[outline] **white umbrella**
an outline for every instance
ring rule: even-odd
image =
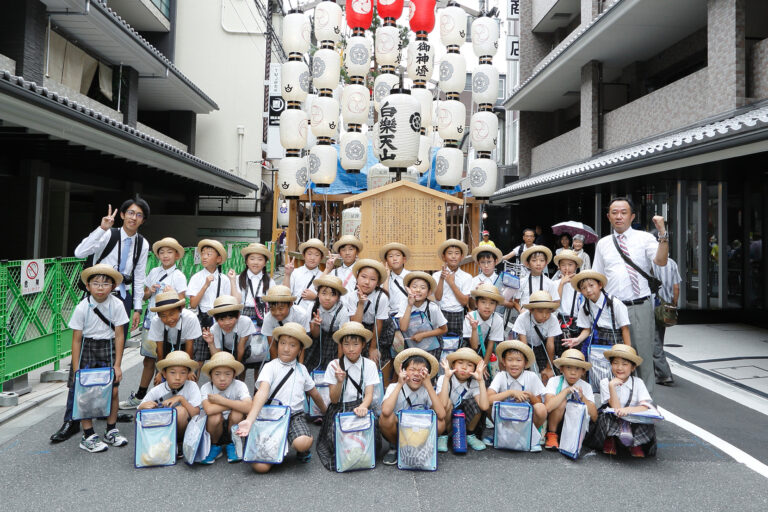
[[[573,221],[565,221],[551,226],[553,233],[559,235],[565,233],[569,234],[572,238],[575,235],[581,235],[585,238],[584,243],[587,244],[596,243],[599,238],[596,232],[590,227],[581,222]]]

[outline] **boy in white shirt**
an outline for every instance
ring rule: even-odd
[[[312,399],[323,414],[326,410],[326,406],[306,368],[298,360],[300,353],[312,344],[312,340],[307,334],[303,326],[296,323],[288,323],[274,330],[273,336],[277,341],[277,358],[264,365],[257,382],[258,390],[253,401],[252,407],[246,418],[238,424],[237,436],[247,437],[253,424],[264,405],[274,399],[291,408],[291,415],[287,438],[289,445],[296,449],[298,461],[306,463],[310,461],[313,438],[304,414],[304,404],[307,393]],[[266,473],[272,468],[272,464],[264,463],[252,463],[252,469],[259,473]]]
[[[348,292],[354,292],[356,285],[356,281],[352,269],[359,255],[363,248],[362,242],[356,237],[352,235],[344,235],[337,241],[332,246],[333,253],[328,256],[325,269],[322,275],[332,275],[341,279],[343,285]],[[340,257],[342,261],[340,266],[336,267],[335,262]]]
[[[404,336],[407,348],[419,348],[431,354],[439,361],[441,357],[442,347],[442,337],[447,331],[447,321],[437,304],[428,299],[429,295],[434,292],[436,285],[435,281],[429,274],[419,271],[409,273],[404,282],[409,292],[409,296],[406,306],[399,313],[400,318],[399,327]]]
[[[569,250],[563,250],[554,257],[554,261],[558,268],[558,272],[561,277],[554,281],[561,299],[559,308],[557,314],[563,330],[563,337],[568,338],[573,337],[578,335],[580,331],[576,324],[576,317],[580,308],[584,301],[583,297],[579,291],[570,286],[571,280],[575,275],[583,260],[573,251]],[[561,343],[555,343],[555,354],[559,356],[563,352],[564,348]]]
[[[546,291],[535,291],[531,296],[529,301],[524,307],[526,311],[516,319],[513,330],[521,341],[533,347],[536,359],[536,364],[541,377],[545,384],[554,374],[554,369],[551,363],[554,359],[554,339],[563,334],[556,316],[552,314],[559,306],[558,302],[554,302]]]
[[[214,307],[207,312],[213,317],[215,322],[211,329],[203,329],[203,337],[212,355],[222,351],[230,353],[240,362],[244,363],[251,358],[251,351],[250,338],[255,329],[253,323],[249,317],[240,314],[244,306],[234,296],[224,295],[214,301]]]
[[[410,255],[410,251],[407,246],[394,242],[384,245],[379,252],[380,260],[384,262],[387,273],[387,278],[382,284],[382,289],[386,291],[389,295],[390,317],[396,317],[401,309],[404,309],[408,299],[408,292],[404,280],[410,271],[405,269],[405,265]]]
[[[534,245],[524,251],[520,257],[521,263],[529,269],[528,275],[520,281],[520,288],[514,301],[514,306],[521,314],[523,306],[529,302],[532,294],[536,291],[546,291],[551,296],[551,300],[556,301],[560,300],[556,285],[543,273],[552,260],[552,253],[550,249],[544,246],[538,245]]]
[[[328,256],[329,252],[328,250],[319,239],[313,238],[299,245],[299,251],[302,255],[305,264],[295,269],[295,258],[290,258],[288,262],[285,266],[285,275],[284,282],[288,283],[292,295],[297,297],[295,305],[303,310],[306,315],[310,316],[311,309],[317,296],[315,287],[313,285],[314,280],[323,274],[319,266],[323,258]]]
[[[448,239],[439,246],[438,255],[444,263],[443,269],[432,276],[437,283],[434,295],[436,300],[440,303],[440,308],[448,323],[448,335],[459,336],[462,330],[465,311],[469,303],[472,281],[472,276],[458,267],[468,252],[468,248],[464,242],[456,239]]]
[[[545,389],[540,379],[535,373],[527,370],[535,363],[535,356],[532,349],[523,342],[515,340],[508,340],[499,344],[495,351],[499,361],[503,362],[504,371],[500,371],[493,380],[488,390],[488,399],[490,403],[512,399],[517,402],[529,402],[533,408],[533,422],[535,427],[539,428],[547,418],[547,407],[540,401]]]
[[[277,356],[277,344],[273,338],[273,332],[275,328],[280,327],[288,323],[297,323],[303,326],[308,333],[310,331],[309,320],[309,316],[304,313],[304,309],[293,305],[296,298],[291,292],[289,287],[282,285],[277,285],[270,288],[264,297],[264,301],[268,304],[269,310],[265,316],[262,326],[261,334],[267,336],[270,349],[270,359],[275,359]]]

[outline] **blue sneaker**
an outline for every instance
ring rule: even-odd
[[[239,462],[243,459],[238,456],[237,452],[233,443],[228,443],[225,448],[228,462],[231,463]]]
[[[309,451],[303,452],[298,452],[297,450],[297,460],[302,463],[306,463],[310,462],[311,458],[311,451],[307,450]]]
[[[209,465],[214,463],[216,459],[222,456],[222,447],[218,445],[212,445],[209,453],[207,457],[199,463]]]

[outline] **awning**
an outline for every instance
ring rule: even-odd
[[[768,101],[763,101],[731,112],[681,130],[650,138],[644,141],[599,155],[579,163],[566,166],[529,177],[497,191],[491,198],[492,203],[497,204],[631,178],[751,154],[768,151]]]

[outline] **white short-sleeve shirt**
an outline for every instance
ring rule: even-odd
[[[534,346],[542,345],[542,341],[536,332],[535,327],[537,327],[544,338],[555,337],[562,334],[562,330],[555,314],[551,314],[549,318],[543,323],[536,322],[530,310],[525,309],[518,317],[515,321],[513,328],[514,332],[520,335],[525,335],[529,345]]]
[[[281,321],[277,321],[270,311],[265,315],[262,326],[261,334],[268,336],[272,336],[274,329],[287,323],[292,322],[298,323],[304,327],[306,331],[309,331],[309,320],[302,309],[292,306],[288,314],[285,319]]]
[[[239,289],[243,297],[243,304],[247,307],[255,307],[254,296],[261,298],[265,295],[264,287],[273,287],[275,284],[273,280],[267,275],[265,280],[263,272],[259,272],[258,274],[254,274],[248,269],[246,273],[247,280],[245,289]]]
[[[651,295],[647,280],[637,274],[638,295],[634,293],[630,276],[627,266],[611,238],[618,235],[615,232],[600,239],[596,245],[595,258],[592,269],[603,274],[608,278],[606,290],[609,295],[615,296],[623,300],[633,300]],[[658,250],[658,242],[652,234],[628,228],[623,234],[626,238],[624,243],[633,262],[643,270],[646,274],[650,274],[653,260]]]
[[[438,328],[447,325],[447,320],[440,309],[437,303],[425,300],[420,306],[412,306],[410,314],[419,313],[429,321],[433,328]],[[429,337],[418,342],[408,339],[408,348],[420,348],[427,351],[439,348],[439,339],[436,337]],[[410,338],[416,332],[411,326],[412,323],[409,323],[409,328],[404,333],[406,338]],[[398,313],[400,317],[404,316],[406,307]]]
[[[194,340],[202,336],[201,328],[197,316],[191,310],[183,309],[181,313],[180,317],[175,326],[171,327],[165,325],[158,315],[151,322],[148,337],[149,341],[162,342],[164,339],[164,334],[167,330],[167,341],[177,350],[183,349],[183,344],[188,340]],[[176,346],[178,336],[180,346]]]
[[[543,394],[545,389],[538,375],[526,369],[517,379],[513,378],[507,371],[499,371],[488,388],[492,390],[496,393],[499,393],[511,390],[527,391],[532,393],[535,397]]]
[[[330,274],[341,279],[342,285],[346,288],[348,293],[354,293],[356,286],[356,279],[352,271],[354,264],[347,266],[342,262],[340,266],[333,269]]]
[[[399,275],[392,271],[390,275],[388,287],[389,299],[390,314],[397,316],[407,303],[408,299],[408,290],[404,283],[404,277],[409,274],[410,271],[403,269]]]
[[[187,288],[187,281],[185,275],[174,265],[167,269],[165,269],[161,266],[156,267],[149,271],[146,277],[145,283],[145,287],[151,289],[156,284],[160,284],[163,288],[157,292],[153,292],[149,299],[146,316],[149,322],[158,314],[149,310],[155,306],[156,295],[161,292],[166,286],[170,286],[179,294],[185,293]]]
[[[504,321],[502,316],[495,312],[490,315],[488,319],[483,320],[477,311],[469,313],[479,320],[478,329],[479,329],[478,338],[478,342],[487,343],[488,339],[498,343],[504,339]],[[464,320],[462,338],[470,338],[472,333],[472,326],[466,318]]]
[[[321,330],[333,333],[346,323],[349,322],[349,314],[347,308],[339,302],[329,310],[326,310],[321,304],[317,310],[321,318]],[[332,321],[334,325],[330,325]]]
[[[187,379],[181,389],[174,393],[170,389],[167,382],[163,382],[148,391],[141,403],[154,402],[162,401],[176,395],[180,395],[184,397],[191,406],[195,407],[199,407],[202,402],[200,390],[197,384]]]
[[[629,403],[628,407],[632,407],[643,404],[652,404],[652,399],[642,379],[638,377],[630,377],[625,383],[618,386],[617,390],[621,407],[625,407],[630,397],[630,392],[632,393],[632,397]],[[606,377],[600,381],[600,389],[601,401],[607,404],[610,398],[609,381]]]
[[[113,326],[120,326],[126,324],[129,320],[124,307],[122,301],[113,295],[109,295],[103,302],[96,302],[93,297],[88,297],[79,302],[74,311],[68,325],[70,329],[82,331],[83,338],[90,338],[100,340],[112,340],[115,336],[115,331],[114,327],[110,328],[97,314],[94,310],[97,307],[104,317],[111,322]]]
[[[316,291],[314,284],[314,279],[318,278],[322,273],[319,267],[312,269],[308,269],[305,265],[295,269],[290,276],[290,282],[291,294],[296,297],[294,304],[301,309],[308,315],[312,308],[314,301],[301,298],[302,292],[307,289]]]
[[[439,301],[440,307],[443,311],[452,312],[461,312],[465,309],[459,302],[448,283],[444,281],[443,288],[442,299]],[[462,294],[469,295],[471,291],[472,281],[472,276],[459,268],[454,272],[455,280],[455,284]],[[441,272],[434,272],[433,277],[438,284],[441,277]]]
[[[549,379],[544,391],[544,395],[556,395],[559,393],[558,389],[559,387],[561,392],[564,388],[570,387],[563,376],[561,376]],[[579,379],[574,385],[580,392],[582,397],[587,400],[594,402],[594,394],[590,384],[581,379]]]
[[[409,409],[414,407],[420,405],[427,409],[432,408],[432,402],[426,389],[421,385],[415,392],[405,383],[398,394],[395,406],[394,413],[404,409]],[[392,383],[387,388],[383,400],[386,400],[394,392],[397,387],[397,383]]]
[[[449,397],[454,406],[457,406],[462,399],[479,396],[480,390],[478,381],[470,377],[470,379],[464,382],[460,382],[454,374],[451,378],[449,385],[450,392]],[[436,393],[439,395],[445,382],[445,376],[443,375],[438,378],[436,389]]]
[[[187,294],[190,298],[196,296],[202,289],[209,275],[213,275],[214,279],[206,290],[198,305],[197,309],[201,312],[205,313],[213,307],[215,299],[222,295],[231,295],[231,287],[229,279],[216,270],[213,274],[204,268],[195,274],[190,279],[187,288]]]
[[[237,353],[235,339],[235,335],[237,335],[238,342],[244,338],[254,334],[255,331],[253,321],[248,317],[241,314],[233,330],[227,333],[223,331],[216,320],[210,330],[214,338],[214,344],[216,348],[232,353],[236,356]]]
[[[481,272],[477,275],[473,277],[471,283],[470,287],[470,291],[475,289],[481,284],[486,284],[495,285],[498,278],[498,274],[494,271],[491,276],[487,276]]]
[[[533,276],[529,273],[520,281],[520,288],[517,292],[516,296],[519,300],[521,306],[530,303],[530,295],[534,292],[542,290],[549,293],[553,301],[559,301],[560,297],[557,286],[550,278],[544,275]]]
[[[584,303],[584,298],[582,294],[574,289],[569,282],[563,285],[560,301],[559,313],[567,317],[577,317],[579,309]],[[556,287],[559,288],[562,278],[553,282]]]
[[[306,396],[306,393],[315,388],[315,382],[308,372],[305,366],[295,360],[289,364],[284,363],[279,359],[274,359],[265,364],[258,377],[257,388],[261,382],[267,382],[270,386],[270,390],[269,395],[271,396],[275,388],[292,368],[295,369],[293,373],[278,391],[274,398],[280,401],[283,405],[291,407],[293,412],[298,412],[303,410]]]
[[[577,318],[577,326],[583,329],[589,329],[593,326],[594,319],[602,307],[602,312],[598,319],[597,326],[603,328],[611,329],[615,327],[617,329],[630,324],[627,307],[622,301],[615,297],[612,300],[612,311],[604,294],[597,304],[591,301],[587,301],[590,314],[588,314],[584,311],[584,307],[580,308]]]
[[[212,383],[208,382],[202,386],[200,390],[201,398],[201,402],[207,400],[210,394],[217,394],[229,400],[238,401],[246,400],[250,398],[250,393],[247,386],[244,382],[235,378],[225,390],[221,390],[213,387]],[[226,420],[229,416],[230,410],[226,410],[221,413]]]
[[[365,388],[371,385],[376,385],[380,383],[379,375],[376,364],[372,360],[360,356],[354,364],[345,356],[343,356],[344,364],[344,368],[347,374],[347,380],[344,384],[344,391],[340,401],[345,402],[350,402],[364,398]],[[335,373],[339,366],[339,359],[335,359],[328,364],[324,375],[323,382],[329,385],[338,383]],[[357,389],[350,379],[358,383],[363,391],[363,396],[359,394]],[[361,383],[361,374],[363,378]]]
[[[389,298],[380,290],[374,290],[367,298],[365,305],[363,306],[364,310],[362,324],[372,324],[377,320],[387,320],[389,317]],[[357,310],[358,300],[357,292],[353,293],[347,293],[342,299],[350,317],[354,316]]]

